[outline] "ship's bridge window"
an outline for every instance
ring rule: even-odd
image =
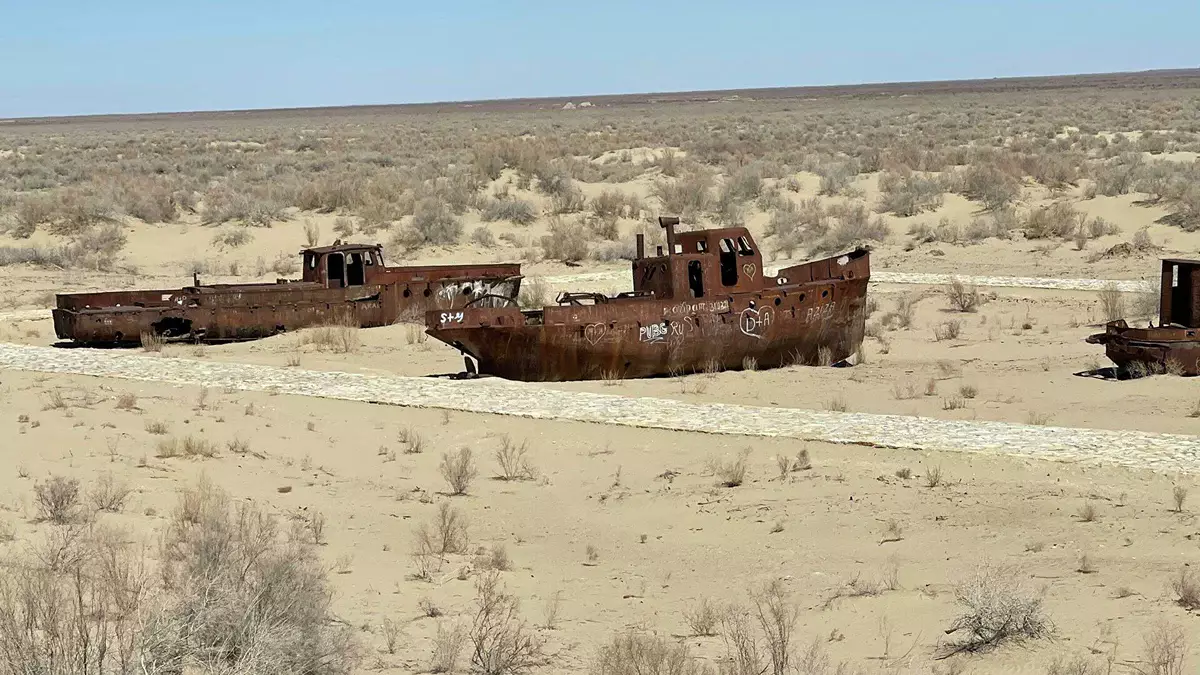
[[[680,243],[675,243],[673,247],[673,253],[678,254],[683,254],[683,245]]]
[[[739,254],[743,256],[748,256],[753,254],[754,252],[746,236],[740,236],[737,241]]]
[[[306,255],[309,269],[316,269],[317,265],[317,256],[310,253]]]
[[[738,282],[738,278],[737,263],[736,259],[737,253],[736,249],[737,245],[733,239],[727,238],[720,239],[719,250],[720,273],[722,285],[727,286],[735,286]]]
[[[707,241],[703,239],[696,240],[696,251],[702,253],[707,252],[708,247],[707,246]]]
[[[364,256],[364,264],[367,266],[373,266],[375,263],[375,252],[367,252]]]

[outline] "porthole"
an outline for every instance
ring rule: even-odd
[[[403,298],[409,298],[411,295],[411,291],[407,288],[405,288],[402,293]]]
[[[777,307],[778,306],[781,304],[781,298],[777,297],[774,299],[774,303]]]
[[[823,290],[822,293],[822,298],[824,298],[828,296],[829,292],[828,290]]]
[[[424,289],[423,294],[424,297],[428,297],[431,295],[431,291],[428,287]]]
[[[805,301],[806,295],[805,293],[801,293],[799,296],[799,302],[803,303]]]

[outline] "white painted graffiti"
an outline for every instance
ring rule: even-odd
[[[664,341],[668,334],[668,328],[666,322],[660,322],[639,327],[639,341],[655,343]]]
[[[457,297],[473,299],[488,295],[495,295],[505,297],[512,297],[513,285],[511,281],[502,281],[490,283],[481,280],[443,284],[437,291],[437,304],[444,308],[451,306]],[[490,306],[486,304],[480,304],[476,306]]]
[[[757,273],[757,266],[753,263],[745,263],[742,268],[745,275],[753,280]]]
[[[824,321],[830,319],[834,314],[836,306],[836,302],[833,302],[808,308],[806,311],[804,321],[807,323],[815,321]]]
[[[440,324],[457,323],[462,323],[464,319],[464,314],[461,310],[457,312],[442,312],[440,315]]]
[[[664,315],[669,316],[675,316],[700,313],[719,313],[729,311],[730,306],[729,300],[724,300],[691,302],[684,302],[665,309]]]
[[[605,338],[608,329],[606,325],[601,323],[595,323],[585,326],[583,335],[585,340],[590,344],[595,345]]]
[[[750,307],[742,310],[739,320],[740,329],[742,333],[748,336],[760,339],[772,323],[774,318],[774,314],[772,310],[768,308],[760,310],[754,307]]]

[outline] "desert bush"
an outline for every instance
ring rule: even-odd
[[[961,330],[961,322],[954,320],[951,320],[938,323],[934,327],[934,333],[935,341],[939,341],[953,340],[959,337]]]
[[[712,462],[710,469],[722,487],[738,487],[744,482],[748,469],[748,458],[751,451],[747,448],[739,452],[737,458],[729,461],[719,460]]]
[[[858,172],[857,168],[854,164],[845,162],[824,164],[816,171],[820,177],[819,194],[826,196],[835,196],[845,192]]]
[[[958,633],[952,646],[955,651],[978,651],[997,646],[1006,642],[1049,637],[1054,627],[1043,611],[1044,593],[1028,589],[1015,569],[983,566],[955,586],[955,601],[962,611],[953,621],[946,633]]]
[[[275,518],[250,503],[233,504],[227,494],[206,483],[184,493],[163,539],[161,575],[173,601],[169,614],[183,625],[181,650],[207,666],[230,668],[233,672],[258,673],[348,673],[356,662],[357,649],[348,627],[334,621],[327,573],[314,546],[301,539],[284,536]]]
[[[509,198],[505,199],[489,199],[481,211],[482,221],[489,222],[504,220],[521,225],[528,225],[534,222],[538,215],[535,206],[530,202],[520,199]]]
[[[411,222],[397,231],[389,243],[403,249],[417,249],[426,245],[448,246],[456,244],[461,237],[463,228],[461,221],[442,203],[432,199],[426,199],[417,203]]]
[[[686,646],[660,637],[634,632],[627,632],[616,635],[608,644],[601,647],[598,654],[589,671],[593,675],[712,675],[712,670],[691,656]]]
[[[545,662],[544,642],[520,617],[518,599],[501,589],[498,572],[490,571],[480,576],[476,585],[476,609],[473,621],[468,632],[468,638],[471,645],[471,663],[474,670],[481,675],[519,675]]]
[[[501,438],[501,447],[496,450],[496,459],[500,469],[500,478],[507,481],[520,480],[534,480],[537,476],[537,471],[528,457],[528,442],[515,443],[507,434]]]
[[[651,194],[659,200],[661,213],[675,215],[685,220],[691,220],[707,210],[710,199],[709,191],[711,184],[710,176],[698,171],[672,180],[660,179],[651,187]]]
[[[1125,317],[1126,313],[1126,307],[1124,294],[1119,290],[1115,284],[1111,284],[1102,290],[1097,292],[1097,297],[1101,306],[1101,313],[1106,321],[1113,321]]]
[[[101,475],[96,481],[89,495],[91,503],[96,510],[116,513],[122,510],[132,491],[127,484],[117,479],[110,472]]]
[[[1175,602],[1189,611],[1200,609],[1200,579],[1191,568],[1184,565],[1170,583],[1170,587],[1175,597]]]
[[[253,238],[253,234],[245,227],[232,227],[221,231],[213,237],[212,242],[214,246],[221,247],[236,248],[250,242]]]
[[[973,285],[966,285],[959,279],[953,277],[951,281],[947,286],[945,292],[952,308],[960,312],[975,312],[980,304],[981,297],[977,288]]]
[[[989,163],[971,166],[956,175],[956,191],[968,198],[980,202],[989,210],[1001,208],[1015,201],[1020,195],[1020,183],[1015,179]]]
[[[1139,675],[1185,675],[1188,649],[1186,633],[1181,627],[1169,624],[1163,619],[1151,629],[1144,637],[1143,657],[1141,661],[1146,666],[1134,668]]]
[[[684,619],[692,635],[703,636],[715,635],[717,626],[720,621],[720,611],[716,604],[705,597],[692,608],[683,612]]]
[[[890,231],[885,221],[880,217],[871,218],[865,206],[858,204],[848,204],[831,211],[836,222],[826,234],[816,241],[811,252],[815,255],[824,255],[844,251],[855,245],[873,241],[882,242],[888,238]]]
[[[549,258],[566,262],[574,262],[585,259],[588,254],[588,243],[587,230],[581,222],[575,221],[567,221],[560,218],[553,218],[549,224],[549,234],[542,237],[541,242],[545,255]]]
[[[308,247],[315,247],[319,244],[320,236],[320,228],[318,224],[310,220],[306,219],[303,222],[303,229],[305,237],[305,242]]]
[[[478,226],[472,232],[470,236],[471,243],[487,249],[494,248],[497,244],[496,238],[487,226]]]
[[[421,526],[415,531],[416,552],[440,556],[466,553],[470,543],[467,518],[462,511],[446,502],[438,504],[437,514],[432,521]]]
[[[546,305],[549,300],[550,287],[543,277],[535,276],[524,279],[518,294],[518,303],[522,308],[531,309],[539,309]]]
[[[299,334],[297,341],[297,346],[311,345],[320,350],[343,354],[357,352],[360,346],[359,327],[352,318],[347,317],[343,322],[332,323],[302,330]]]
[[[457,623],[449,624],[445,622],[439,622],[434,640],[434,648],[429,662],[428,673],[452,673],[458,671],[458,663],[467,638],[466,632],[462,626]]]
[[[939,208],[943,203],[943,185],[939,179],[914,173],[906,175],[890,172],[886,172],[880,176],[879,185],[882,194],[876,210],[883,212],[889,212],[899,216],[913,216],[923,212]]]
[[[607,218],[634,218],[638,217],[643,208],[640,199],[634,195],[628,195],[618,190],[605,190],[589,201],[589,208],[593,216],[600,219]]]
[[[462,447],[455,453],[443,453],[442,460],[438,469],[450,488],[453,495],[462,495],[466,493],[477,474],[472,451],[467,447]]]
[[[35,485],[34,490],[39,519],[58,524],[65,524],[78,517],[80,504],[80,487],[78,479],[54,476],[46,481]]]
[[[1047,239],[1051,238],[1064,239],[1074,236],[1082,224],[1083,215],[1068,203],[1064,202],[1056,202],[1047,207],[1042,207],[1032,210],[1026,217],[1022,225],[1026,239]]]

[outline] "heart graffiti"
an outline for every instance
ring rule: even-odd
[[[748,336],[761,339],[765,330],[769,327],[773,320],[773,312],[769,309],[758,310],[752,307],[743,310],[739,318],[740,329],[742,333]]]
[[[757,272],[757,266],[753,263],[747,263],[742,266],[743,271],[749,278],[753,279]]]
[[[587,325],[584,329],[584,337],[587,342],[593,345],[597,344],[603,338],[607,331],[607,325],[597,323]]]

